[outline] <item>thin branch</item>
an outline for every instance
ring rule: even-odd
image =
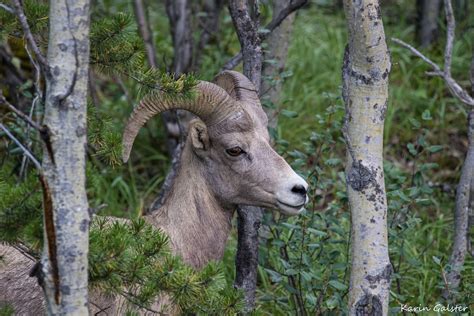
[[[397,38],[391,38],[392,41],[406,48],[412,52],[415,55],[420,58],[431,66],[434,70],[433,74],[439,75],[440,76],[442,75],[442,71],[440,67],[435,63],[412,46],[401,40]]]
[[[272,32],[291,14],[305,5],[309,0],[299,0],[297,1],[290,1],[287,7],[281,10],[277,16],[273,18],[271,22],[263,28],[268,31],[259,34],[260,40],[264,41],[270,34]],[[228,61],[226,62],[222,68],[222,70],[231,70],[235,68],[242,60],[242,51],[234,56]]]
[[[2,3],[0,3],[0,8],[2,8],[8,12],[12,14],[15,14],[15,11],[10,7]]]
[[[48,62],[42,54],[33,36],[25,15],[23,9],[22,5],[19,0],[13,0],[17,17],[19,19],[28,42],[35,54],[40,64],[42,69],[46,75],[49,75],[49,71]]]
[[[308,0],[300,0],[296,1],[290,1],[290,4],[279,12],[279,14],[275,17],[272,20],[272,21],[264,28],[270,32],[262,33],[260,36],[262,40],[264,40],[268,37],[270,33],[274,31],[289,15],[302,7],[307,4]]]
[[[0,129],[2,129],[10,139],[16,143],[18,147],[20,147],[28,158],[33,162],[37,169],[41,171],[42,169],[41,165],[39,162],[27,148],[21,144],[21,142],[13,136],[10,132],[4,125],[0,123]]]
[[[412,46],[397,38],[392,38],[392,41],[411,51],[415,55],[421,59],[432,67],[434,71],[426,73],[431,76],[439,76],[443,78],[450,92],[462,102],[467,105],[474,106],[474,98],[469,95],[467,91],[462,88],[451,76],[450,69],[446,70],[446,63],[444,71],[435,63]],[[450,63],[451,58],[445,59]]]
[[[24,121],[31,126],[40,132],[44,132],[44,128],[34,121],[28,116],[19,110],[6,100],[2,93],[0,91],[0,103],[5,104],[9,110],[13,112]]]
[[[451,0],[444,0],[446,17],[447,25],[447,38],[445,50],[444,61],[445,62],[444,67],[444,71],[447,77],[451,77],[451,66],[452,56],[453,44],[455,33],[455,21],[452,6]]]

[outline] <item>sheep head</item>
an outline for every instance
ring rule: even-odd
[[[286,214],[293,215],[300,212],[307,200],[307,183],[291,169],[287,162],[272,149],[267,128],[267,118],[262,108],[254,86],[244,75],[233,71],[225,71],[216,77],[215,83],[200,81],[196,87],[196,97],[190,100],[172,100],[159,96],[145,97],[133,112],[126,126],[123,137],[123,160],[127,161],[135,138],[139,130],[152,116],[169,109],[182,109],[190,111],[199,117],[190,123],[187,143],[192,151],[192,161],[182,161],[182,164],[192,163],[194,168],[198,168],[209,185],[209,189],[222,204],[230,207],[238,204],[277,208]]]

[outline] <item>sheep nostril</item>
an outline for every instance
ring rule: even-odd
[[[305,187],[301,185],[295,185],[291,190],[291,192],[301,195],[306,195],[307,191]]]

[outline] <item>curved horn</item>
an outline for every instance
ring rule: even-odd
[[[236,100],[247,102],[260,106],[260,102],[257,91],[253,83],[244,75],[238,72],[234,71],[224,71],[215,77],[214,82],[219,86],[226,90],[229,95]]]
[[[233,105],[228,103],[234,103],[227,92],[220,87],[212,83],[201,81],[195,87],[196,93],[196,97],[190,99],[175,101],[177,100],[161,95],[150,95],[141,100],[137,107],[136,106],[131,115],[124,130],[122,142],[123,146],[122,154],[122,158],[125,163],[128,160],[134,141],[141,127],[152,117],[164,111],[172,109],[180,109],[189,111],[201,118],[206,123],[214,117],[220,117],[229,113]]]

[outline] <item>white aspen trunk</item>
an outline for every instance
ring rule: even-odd
[[[388,315],[390,279],[392,269],[388,252],[387,227],[387,203],[384,183],[383,162],[383,130],[388,94],[388,77],[391,65],[386,43],[380,9],[379,0],[345,0],[345,10],[349,34],[349,43],[344,57],[343,74],[343,95],[346,106],[346,115],[344,131],[348,150],[346,173],[347,186],[352,225],[351,246],[352,261],[350,282],[349,309],[351,315]]]
[[[264,60],[274,60],[274,63],[263,63],[262,72],[261,94],[262,100],[268,100],[275,105],[279,102],[281,89],[282,89],[282,81],[272,84],[269,80],[269,78],[274,78],[284,71],[287,59],[289,43],[290,43],[292,29],[296,13],[292,13],[276,28],[271,32],[266,41],[267,45],[266,49],[264,51]],[[278,117],[275,109],[263,107],[269,119],[268,127],[275,129],[278,123]],[[288,0],[273,0],[273,16],[277,16],[288,4]]]
[[[44,124],[48,131],[44,153],[43,167],[45,176],[43,180],[44,203],[45,243],[42,261],[42,268],[44,276],[44,289],[49,315],[88,315],[88,238],[89,222],[88,203],[85,189],[87,90],[89,55],[89,12],[90,4],[88,0],[59,0],[50,2],[50,28],[47,60],[49,72],[46,76],[46,98]]]

